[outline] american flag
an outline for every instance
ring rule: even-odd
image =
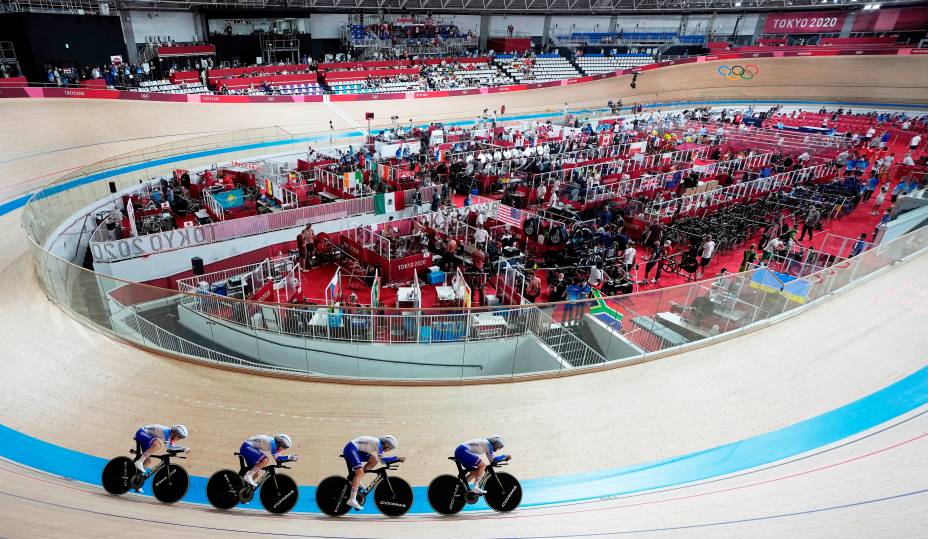
[[[496,209],[496,219],[504,223],[517,227],[521,226],[524,217],[521,211],[517,208],[511,207],[503,204],[499,204]]]

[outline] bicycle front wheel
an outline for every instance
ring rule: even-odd
[[[262,504],[267,511],[274,514],[283,514],[291,511],[298,501],[299,493],[296,482],[289,476],[281,474],[276,474],[268,478],[261,486],[259,495]]]
[[[519,481],[513,476],[507,473],[497,473],[487,481],[485,487],[486,491],[485,500],[490,507],[499,512],[508,512],[517,508],[521,501],[522,497],[522,490]]]
[[[152,483],[152,490],[154,497],[163,503],[170,504],[175,503],[181,499],[186,493],[189,487],[189,478],[185,469],[178,465],[174,464],[161,467],[154,475]]]
[[[397,477],[389,477],[380,483],[376,488],[373,496],[377,509],[386,516],[391,517],[398,517],[404,515],[411,507],[413,500],[413,492],[407,481]]]

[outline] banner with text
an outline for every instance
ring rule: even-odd
[[[764,28],[764,34],[802,34],[833,33],[841,31],[846,18],[846,13],[834,11],[823,11],[819,12],[781,13],[768,13]]]

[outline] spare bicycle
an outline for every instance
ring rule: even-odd
[[[299,493],[296,482],[290,476],[276,472],[280,469],[291,469],[277,461],[272,465],[266,466],[257,487],[253,487],[244,481],[244,476],[250,469],[246,464],[244,457],[239,453],[233,453],[240,458],[240,470],[236,472],[228,469],[221,470],[213,474],[208,481],[206,491],[208,500],[215,508],[225,510],[233,508],[240,503],[247,504],[252,500],[256,491],[260,490],[259,497],[263,507],[269,512],[275,514],[283,514],[291,511],[298,501]]]
[[[189,476],[185,469],[178,465],[170,463],[173,457],[182,459],[187,458],[177,455],[186,450],[180,449],[168,449],[164,455],[152,455],[151,458],[159,459],[158,465],[144,473],[139,472],[135,465],[143,453],[140,443],[136,440],[136,448],[129,453],[136,455],[132,459],[122,456],[111,459],[104,468],[102,474],[102,484],[105,490],[111,494],[118,495],[124,494],[130,490],[140,490],[148,478],[154,476],[152,483],[152,492],[155,498],[164,503],[170,504],[179,501],[186,493],[189,487]]]
[[[372,492],[376,508],[384,515],[390,517],[398,517],[407,513],[411,507],[413,500],[413,492],[408,482],[398,477],[389,477],[386,471],[392,471],[398,468],[399,462],[394,462],[366,472],[376,474],[376,478],[366,487],[362,485],[357,494],[357,500],[362,506],[367,496]],[[355,472],[349,468],[346,477],[338,476],[331,476],[324,479],[316,489],[316,502],[321,511],[330,516],[341,516],[347,513],[351,508],[347,503],[351,492],[351,480]]]

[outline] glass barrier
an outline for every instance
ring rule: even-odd
[[[494,380],[570,374],[642,359],[755,327],[858,283],[928,248],[928,229],[921,229],[851,258],[836,258],[837,264],[822,269],[803,266],[797,277],[784,284],[777,273],[763,266],[749,271],[663,289],[611,297],[595,296],[575,302],[454,309],[426,309],[360,308],[272,304],[232,299],[187,288],[179,291],[128,282],[89,271],[45,249],[58,230],[111,196],[109,181],[121,189],[180,168],[190,168],[273,153],[302,152],[318,133],[292,134],[276,127],[210,135],[118,156],[74,172],[36,193],[23,210],[22,224],[31,241],[38,279],[50,298],[74,318],[109,335],[139,347],[175,357],[254,371],[327,379],[434,381]]]

